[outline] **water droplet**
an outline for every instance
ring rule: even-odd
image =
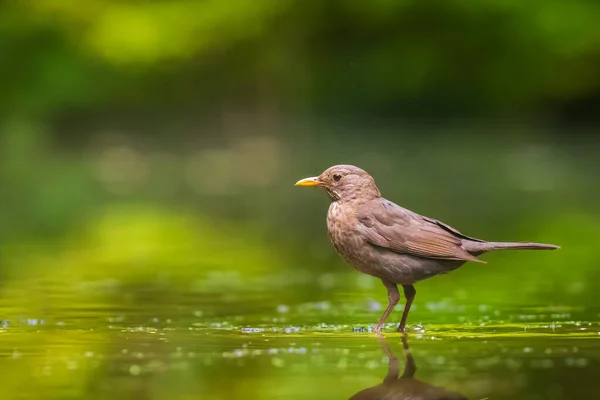
[[[129,370],[130,374],[136,376],[140,374],[141,370],[140,366],[133,364],[135,365],[131,365]]]

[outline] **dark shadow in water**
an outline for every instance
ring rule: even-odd
[[[402,375],[400,375],[399,361],[394,355],[386,341],[382,336],[378,338],[383,350],[389,359],[388,372],[382,383],[376,386],[365,389],[352,396],[349,400],[404,400],[467,400],[467,398],[459,393],[450,391],[443,388],[434,386],[413,378],[417,368],[409,346],[406,337],[401,338],[406,358],[406,363]]]

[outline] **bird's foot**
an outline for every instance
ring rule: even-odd
[[[398,327],[397,332],[401,334],[403,338],[407,338],[409,334],[410,329],[406,327]]]
[[[382,335],[382,325],[377,325],[373,330],[374,333],[378,335]]]

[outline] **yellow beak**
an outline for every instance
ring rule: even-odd
[[[295,186],[321,186],[321,182],[318,179],[318,177],[308,177],[310,178],[306,178],[302,179],[295,183]]]

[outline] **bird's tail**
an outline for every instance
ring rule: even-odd
[[[502,250],[506,249],[515,250],[551,250],[560,249],[560,247],[555,245],[538,243],[526,242],[487,242],[491,250]]]

